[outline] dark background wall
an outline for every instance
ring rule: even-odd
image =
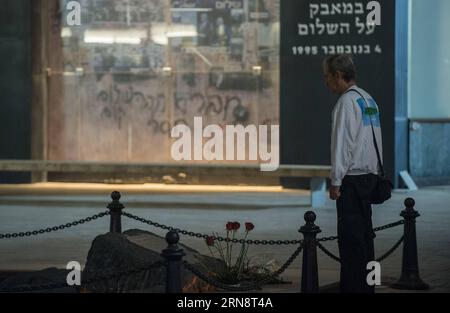
[[[336,1],[296,0],[298,1],[281,1],[281,76],[280,80],[281,86],[280,96],[281,158],[282,164],[330,165],[330,147],[331,113],[337,98],[325,88],[322,70],[322,61],[327,55],[321,46],[356,45],[370,45],[371,54],[352,53],[357,69],[357,83],[374,97],[380,107],[382,128],[385,167],[390,177],[394,178],[394,164],[395,152],[394,137],[395,101],[395,1],[381,1],[382,25],[377,26],[373,34],[358,34],[354,15],[333,15],[311,17],[309,4],[332,4]],[[299,23],[308,25],[315,22],[332,24],[346,22],[350,23],[350,33],[331,35],[324,33],[320,35],[311,33],[310,28],[308,35],[299,36]],[[295,47],[314,47],[318,47],[318,54],[295,51]],[[365,9],[368,1],[346,1],[346,3],[363,3]],[[285,185],[294,185],[299,183],[291,180],[284,180]],[[367,14],[358,16],[365,24]],[[375,50],[376,45],[381,46],[381,50]]]
[[[2,0],[0,7],[0,159],[30,159],[30,118],[31,96],[31,52],[30,48],[31,40],[31,0]],[[28,173],[8,173],[0,172],[0,183],[12,183],[27,182],[31,179]]]
[[[298,34],[298,23],[307,23],[309,19],[309,3],[333,3],[329,1],[295,0],[297,1],[281,1],[281,96],[281,159],[283,164],[329,164],[331,110],[337,98],[325,88],[321,71],[321,62],[325,55],[307,56],[292,55],[293,46],[371,43],[381,43],[383,50],[381,54],[368,56],[356,55],[355,60],[358,67],[358,84],[374,96],[381,108],[384,142],[385,162],[391,176],[398,182],[397,172],[409,168],[414,178],[419,179],[435,178],[448,180],[450,173],[448,169],[449,152],[446,148],[449,135],[448,122],[444,123],[413,121],[413,125],[408,125],[406,80],[409,74],[407,66],[407,0],[381,0],[382,8],[382,27],[370,36],[345,35],[335,36],[308,36],[301,38]],[[31,124],[30,119],[31,95],[31,8],[32,0],[1,0],[0,12],[0,159],[30,159]],[[30,178],[28,173],[8,173],[0,172],[0,183],[11,182],[28,182]],[[322,17],[321,22],[333,22]],[[397,78],[394,82],[394,72]]]

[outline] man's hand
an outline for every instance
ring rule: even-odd
[[[338,200],[340,197],[341,196],[340,191],[340,186],[331,186],[329,190],[329,196],[331,200]]]

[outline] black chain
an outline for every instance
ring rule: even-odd
[[[278,276],[284,272],[292,263],[298,256],[301,252],[303,248],[303,242],[296,250],[280,268],[276,271],[270,274],[265,278],[261,280],[254,282],[249,283],[244,286],[238,287],[222,283],[202,272],[194,266],[185,261],[183,263],[186,269],[190,271],[195,275],[205,282],[217,288],[224,290],[235,292],[244,292],[254,290],[260,288],[260,286],[265,284],[271,281]]]
[[[373,229],[374,232],[376,232],[390,228],[395,227],[401,225],[402,225],[406,222],[403,220],[401,220],[399,221],[382,226],[378,227]]]
[[[401,225],[402,225],[406,222],[403,220],[401,220],[399,221],[385,225],[379,227],[373,228],[373,231],[376,232],[391,228]],[[317,241],[320,242],[333,241],[339,239],[338,236],[332,236],[328,237],[318,238]]]
[[[99,275],[86,280],[82,282],[83,286],[90,284],[105,281],[135,274],[161,267],[166,266],[166,262],[162,261],[158,261],[148,265],[137,268],[120,272],[111,273]],[[0,292],[11,293],[29,292],[38,291],[51,290],[63,288],[72,288],[81,289],[82,286],[70,286],[65,282],[63,283],[54,283],[43,285],[21,287],[6,289],[0,289]]]
[[[301,244],[304,240],[250,240],[226,238],[218,236],[214,236],[198,233],[177,228],[154,222],[154,221],[142,218],[131,214],[126,212],[122,212],[122,215],[131,219],[159,228],[166,230],[173,231],[177,232],[181,234],[193,237],[207,239],[209,238],[223,242],[234,243],[246,244],[253,245],[296,245]]]
[[[318,237],[317,242],[320,242],[333,241],[338,239],[338,236],[329,236],[331,237],[327,237],[319,238]]]
[[[330,251],[323,246],[320,242],[317,242],[317,245],[319,248],[321,250],[328,256],[332,259],[340,263],[341,261],[341,259],[335,255]]]
[[[380,257],[376,259],[377,262],[381,262],[391,255],[400,245],[403,241],[404,240],[404,236],[402,236],[394,245],[391,249],[390,249],[384,254]],[[341,259],[335,255],[327,249],[319,242],[317,242],[317,245],[319,248],[321,250],[328,256],[332,259],[338,262],[341,262]]]
[[[390,249],[383,255],[375,260],[378,262],[380,262],[382,261],[391,255],[400,245],[403,241],[404,240],[404,236],[402,236],[394,246]]]
[[[131,213],[122,212],[122,215],[134,220],[159,228],[166,230],[173,231],[189,236],[199,238],[207,239],[209,238],[223,242],[234,243],[246,244],[253,245],[296,245],[301,244],[302,240],[252,240],[226,238],[219,236],[212,236],[176,228],[162,224],[130,214]],[[373,229],[374,232],[376,232],[404,224],[404,219],[399,221],[382,226]],[[328,237],[318,238],[317,242],[335,241],[340,238],[337,236],[332,236]]]
[[[107,215],[109,215],[109,211],[107,211],[98,214],[69,223],[64,224],[57,226],[50,227],[32,231],[13,233],[0,234],[0,239],[5,239],[21,237],[26,237],[33,236],[65,229],[98,219]]]

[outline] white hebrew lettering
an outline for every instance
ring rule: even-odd
[[[313,35],[315,35],[315,25],[313,24],[309,24],[310,29],[310,33]]]
[[[320,3],[321,12],[320,10],[320,15],[328,15],[330,14],[329,9],[329,5],[326,3],[322,3],[321,5]]]
[[[358,34],[362,34],[364,32],[365,28],[365,24],[362,22],[361,22],[359,17],[356,17],[355,20],[355,24],[358,29]]]
[[[224,1],[216,1],[216,9],[241,9],[242,7],[242,2],[238,1],[231,1],[228,0]]]
[[[336,49],[338,54],[343,54],[344,52],[344,46],[340,45],[336,47],[338,48]]]
[[[327,29],[327,33],[330,35],[335,35],[337,32],[339,28],[339,25],[337,23],[331,24],[327,23],[326,25]]]
[[[324,54],[328,54],[328,47],[326,46],[322,46],[323,51],[324,49]]]
[[[363,4],[359,2],[357,3],[355,3],[355,9],[354,13],[358,15],[360,15],[364,13]]]
[[[353,14],[353,4],[351,3],[343,3],[343,14],[347,14],[349,15]]]
[[[310,18],[313,19],[315,15],[317,15],[319,12],[319,4],[315,4],[311,3],[310,6]]]
[[[344,34],[345,33],[345,29],[346,29],[346,33],[349,34],[350,32],[350,24],[348,23],[340,23],[340,34]]]
[[[370,54],[370,46],[369,45],[365,45],[364,48],[364,54]]]
[[[346,45],[348,46],[345,46],[345,53],[347,54],[351,54],[351,52],[352,50],[350,45]]]
[[[366,34],[369,35],[373,34],[375,30],[376,25],[374,24],[369,24],[369,23],[365,26],[367,27]]]
[[[325,29],[325,25],[321,23],[320,24],[320,20],[318,17],[316,20],[316,28],[319,35],[322,35],[324,33]]]
[[[332,6],[331,15],[340,14],[341,14],[341,3],[336,3],[338,4],[332,4]]]
[[[298,24],[299,30],[299,35],[301,36],[308,35],[308,28],[307,24]]]
[[[329,46],[330,50],[329,53],[333,55],[334,54],[336,54],[336,50],[334,49],[337,47],[333,46]]]

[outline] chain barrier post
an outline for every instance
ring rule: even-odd
[[[404,219],[404,237],[403,246],[402,267],[402,271],[400,279],[392,285],[392,288],[410,290],[425,290],[429,289],[429,285],[423,282],[419,275],[417,246],[416,229],[416,218],[421,215],[414,209],[415,202],[413,198],[409,198],[404,201],[406,208],[400,214]]]
[[[178,247],[178,243],[180,238],[177,232],[171,231],[166,234],[166,242],[168,243],[168,247],[162,251],[161,255],[165,258],[167,262],[166,281],[166,293],[182,293],[181,273],[182,257],[185,256],[184,250]]]
[[[122,231],[121,224],[121,220],[122,210],[126,207],[119,201],[121,197],[121,193],[117,191],[113,191],[111,195],[112,201],[107,207],[109,209],[110,213],[110,232],[113,233],[121,233]]]
[[[303,260],[302,267],[301,288],[301,292],[308,293],[316,293],[319,291],[318,276],[317,250],[316,235],[321,232],[320,228],[313,223],[316,219],[316,215],[313,211],[309,211],[305,213],[304,217],[306,224],[299,229],[299,232],[303,234],[304,240],[303,245]]]

